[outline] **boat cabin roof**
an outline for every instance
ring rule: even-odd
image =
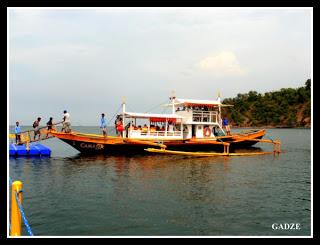
[[[204,100],[186,99],[182,99],[178,98],[174,101],[177,102],[174,104],[189,106],[216,106],[221,105],[221,102],[218,100]]]
[[[149,119],[152,121],[167,121],[165,120],[172,121],[176,121],[176,119],[181,119],[184,117],[174,114],[158,114],[144,113],[126,112],[125,113],[125,117],[138,118],[142,118]]]
[[[177,106],[190,106],[207,107],[214,107],[221,106],[221,107],[234,106],[232,105],[222,104],[220,100],[204,100],[188,99],[176,98],[175,101],[174,105]],[[167,104],[164,106],[172,106],[172,104]]]

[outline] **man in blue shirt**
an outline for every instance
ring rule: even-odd
[[[100,128],[102,129],[103,135],[104,136],[108,135],[107,134],[107,126],[106,122],[105,115],[103,112],[101,115],[101,119]]]
[[[16,123],[15,129],[16,143],[17,144],[19,144],[21,141],[21,134],[20,136],[21,131],[18,120]]]
[[[227,135],[231,135],[230,130],[230,128],[229,123],[227,118],[224,118],[223,121],[223,126],[225,126],[226,131]]]

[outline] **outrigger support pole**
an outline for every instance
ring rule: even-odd
[[[243,140],[254,141],[268,143],[270,143],[274,145],[274,147],[273,152],[275,153],[277,152],[278,154],[282,152],[280,150],[281,142],[282,141],[278,140],[260,139],[252,139],[245,137],[232,137],[235,139],[239,138],[238,141],[245,141]]]
[[[229,149],[230,143],[223,142],[224,150],[224,152],[223,153],[227,155],[229,155]]]

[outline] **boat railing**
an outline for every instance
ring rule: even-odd
[[[9,138],[11,139],[11,143],[12,142],[16,141],[17,144],[26,144],[27,146],[27,150],[29,147],[29,143],[35,142],[55,137],[50,134],[51,131],[57,131],[57,125],[61,124],[63,122],[59,122],[51,125],[51,129],[48,129],[48,126],[43,126],[38,128],[38,130],[34,129],[30,129],[19,133],[18,134],[12,133],[9,134]]]
[[[144,138],[153,137],[182,137],[182,132],[180,131],[152,131],[134,130],[130,130],[129,133],[130,137],[139,137]]]
[[[192,121],[195,122],[203,122],[214,123],[218,123],[218,112],[216,111],[193,111],[192,116]]]

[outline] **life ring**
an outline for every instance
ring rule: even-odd
[[[208,137],[211,136],[211,129],[208,127],[204,127],[203,132],[204,136]]]

